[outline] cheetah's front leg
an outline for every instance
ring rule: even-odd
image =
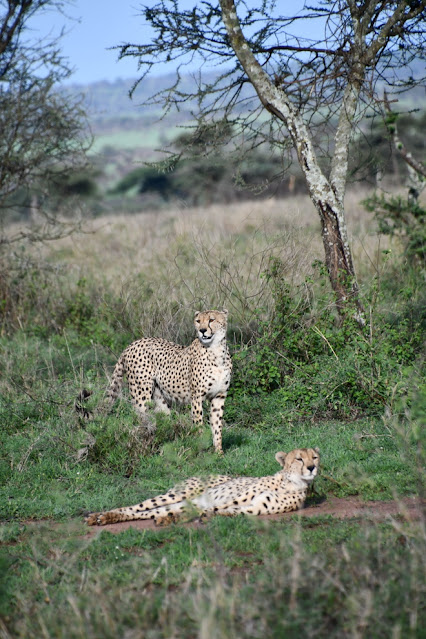
[[[210,417],[210,424],[213,438],[213,442],[215,450],[218,454],[223,454],[222,443],[222,423],[225,399],[226,395],[218,395],[211,400]]]

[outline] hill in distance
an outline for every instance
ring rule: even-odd
[[[74,84],[67,87],[68,92],[82,95],[94,139],[92,153],[102,171],[104,187],[109,188],[131,171],[149,161],[164,157],[164,151],[178,135],[182,134],[193,120],[191,111],[196,109],[196,104],[189,103],[181,105],[179,112],[173,109],[161,120],[162,111],[161,106],[155,103],[155,95],[172,86],[176,80],[175,72],[165,75],[148,77],[138,84],[131,98],[129,94],[137,79],[117,79],[113,81],[100,81],[86,85]],[[422,91],[419,87],[402,96],[400,104],[406,110],[421,110],[423,106]],[[182,77],[182,89],[195,93],[198,78],[191,74]],[[214,81],[215,74],[203,75],[203,81]]]

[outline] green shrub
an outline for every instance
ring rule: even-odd
[[[417,201],[405,199],[399,196],[386,198],[383,194],[380,197],[376,194],[363,201],[363,204],[368,211],[374,212],[381,233],[399,238],[403,245],[405,255],[409,263],[414,266],[419,266],[424,268],[426,265],[426,210]]]
[[[257,341],[240,349],[233,355],[234,375],[230,393],[235,396],[251,394],[279,392],[284,405],[298,411],[302,415],[345,417],[382,412],[385,405],[393,405],[397,399],[407,394],[410,384],[411,368],[422,350],[424,316],[407,315],[407,306],[402,302],[400,309],[389,316],[377,309],[373,312],[367,325],[363,328],[349,319],[340,324],[324,303],[326,299],[321,292],[324,274],[320,267],[316,282],[311,278],[298,292],[291,289],[285,280],[279,260],[273,259],[265,276],[270,280],[275,300],[275,312],[271,320],[259,322]],[[305,295],[306,286],[313,284],[320,289],[316,296],[316,311],[311,297]],[[377,290],[372,293],[377,301]]]

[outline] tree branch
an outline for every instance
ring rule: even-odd
[[[383,49],[388,43],[389,38],[394,35],[397,35],[395,28],[398,24],[400,29],[408,21],[420,16],[426,7],[426,1],[424,0],[419,1],[418,6],[405,14],[405,9],[411,5],[407,0],[404,0],[399,3],[395,11],[389,18],[384,26],[383,26],[378,35],[371,43],[364,55],[363,60],[364,64],[368,66],[375,60],[381,49]]]
[[[315,47],[307,47],[291,45],[276,45],[269,47],[260,47],[255,49],[257,53],[273,53],[277,51],[290,51],[299,53],[303,52],[319,54],[324,54],[332,56],[340,56],[345,57],[350,53],[349,50],[344,50],[342,46],[335,50],[331,49]]]
[[[263,106],[272,114],[285,123],[296,147],[300,136],[304,137],[309,146],[309,136],[302,119],[290,101],[285,91],[275,86],[255,57],[248,44],[242,32],[236,11],[234,0],[220,0],[222,11],[222,16],[232,48],[254,88]],[[310,153],[315,154],[311,144]],[[295,130],[300,129],[300,134]]]
[[[350,139],[353,131],[353,122],[359,100],[359,96],[365,73],[365,66],[360,62],[365,40],[365,25],[362,20],[362,9],[356,5],[355,0],[348,1],[352,20],[354,36],[351,54],[349,58],[350,71],[346,87],[344,91],[334,142],[334,150],[332,160],[330,176],[330,183],[342,207],[345,193],[349,158]],[[364,8],[369,16],[374,2],[370,1],[369,5]]]
[[[363,325],[363,310],[358,298],[358,288],[347,236],[346,222],[344,217],[343,198],[347,161],[347,149],[340,150],[345,164],[342,170],[342,175],[336,192],[319,167],[313,144],[312,137],[299,111],[294,107],[285,91],[275,86],[256,59],[242,32],[236,11],[234,0],[220,0],[223,21],[225,25],[230,44],[255,90],[261,102],[268,111],[285,123],[297,152],[299,163],[305,176],[311,198],[320,215],[327,265],[333,287],[336,293],[338,308],[343,314],[346,301],[352,296],[357,306],[357,320]],[[340,131],[343,141],[350,136],[351,121],[356,108],[358,94],[363,78],[357,76],[356,85],[350,87],[346,102],[341,112],[346,109],[343,118],[345,125],[340,127]]]

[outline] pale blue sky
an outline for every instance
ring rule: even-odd
[[[32,30],[31,35],[35,37],[54,37],[60,34],[62,27],[66,32],[60,41],[63,54],[69,61],[71,68],[75,70],[70,81],[83,84],[100,80],[113,80],[120,78],[137,77],[137,61],[127,59],[118,62],[118,51],[107,49],[125,42],[141,42],[147,32],[138,8],[138,0],[75,0],[66,6],[66,15],[61,15],[58,11],[50,10],[35,16],[30,24]]]
[[[154,5],[156,0],[72,0],[66,8],[66,14],[69,18],[53,10],[35,16],[31,23],[31,35],[35,37],[57,36],[63,28],[67,31],[61,41],[62,52],[69,61],[71,67],[75,70],[69,82],[84,84],[101,80],[113,81],[118,78],[134,78],[138,76],[137,63],[135,59],[125,59],[118,62],[118,51],[108,49],[126,42],[139,43],[149,41],[149,28],[145,24],[139,8],[142,4]],[[303,0],[294,0],[290,3],[285,1],[286,8],[289,14],[303,7]],[[175,71],[170,65],[158,65],[155,73],[162,74]],[[180,6],[191,7],[195,4],[194,0],[180,0]],[[309,33],[309,22],[303,23],[304,37]]]

